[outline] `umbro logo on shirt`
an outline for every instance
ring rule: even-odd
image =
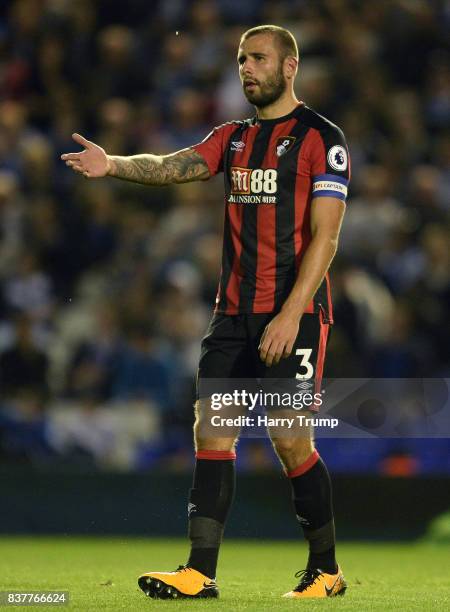
[[[242,151],[245,147],[245,143],[242,141],[232,141],[231,144],[230,150],[235,151]]]

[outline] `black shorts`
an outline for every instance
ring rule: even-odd
[[[267,367],[260,359],[258,348],[262,334],[266,326],[274,317],[275,313],[232,315],[214,314],[201,344],[201,353],[197,376],[197,399],[211,396],[213,392],[229,392],[237,386],[246,387],[250,381],[257,381],[258,386],[277,387],[306,392],[319,392],[330,325],[323,322],[322,314],[304,314],[301,320],[298,334],[291,355],[286,358],[282,358],[278,364]],[[245,383],[238,382],[245,378]]]

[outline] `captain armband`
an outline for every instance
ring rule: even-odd
[[[347,195],[347,188],[349,181],[348,179],[332,174],[323,174],[313,177],[312,194],[313,197],[334,197],[342,200],[345,202]]]

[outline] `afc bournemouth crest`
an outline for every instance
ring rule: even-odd
[[[277,138],[276,149],[276,153],[278,157],[280,157],[289,151],[292,147],[295,142],[296,138],[292,136],[286,136]]]

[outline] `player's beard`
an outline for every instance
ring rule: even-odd
[[[276,102],[286,90],[286,82],[282,70],[281,62],[273,77],[269,77],[265,82],[257,81],[259,86],[258,90],[250,92],[244,87],[244,94],[249,102],[258,108],[264,108]]]

